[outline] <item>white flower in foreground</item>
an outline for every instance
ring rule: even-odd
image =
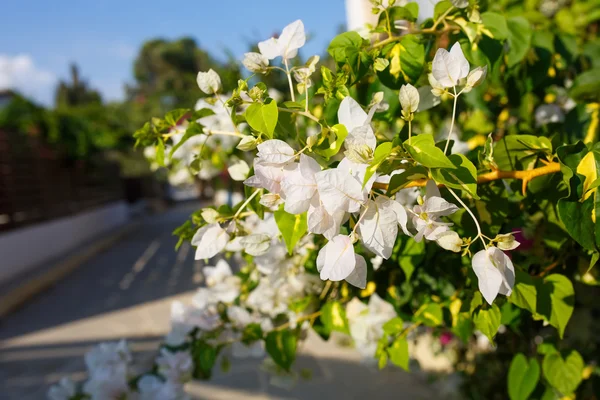
[[[160,351],[160,356],[155,360],[158,367],[158,372],[170,382],[183,383],[190,380],[193,367],[193,361],[189,351],[180,351],[172,352],[162,347]]]
[[[76,388],[76,384],[70,379],[64,376],[60,381],[52,386],[49,390],[47,395],[49,400],[70,400],[77,392]]]
[[[303,24],[301,20],[296,20],[284,28],[281,34],[278,38],[272,38],[258,43],[260,53],[270,60],[281,56],[284,59],[290,59],[296,57],[299,48],[305,45],[306,37]]]
[[[366,264],[363,257],[355,254],[353,244],[351,238],[345,235],[338,235],[326,244],[319,252],[317,259],[317,266],[322,280],[340,281],[348,278],[354,271],[358,260],[361,259],[358,263],[361,271],[357,271],[357,276],[352,277],[352,280],[363,285],[366,283]],[[364,280],[363,278],[362,267],[364,263]]]
[[[216,93],[220,91],[222,87],[221,80],[218,74],[210,68],[208,72],[198,72],[197,78],[197,82],[200,89],[205,93],[211,95]]]
[[[253,52],[249,52],[244,54],[244,59],[242,62],[245,67],[250,71],[256,73],[265,73],[269,65],[269,59],[260,53]]]
[[[467,92],[481,84],[485,78],[487,74],[487,65],[483,67],[478,67],[472,70],[468,75],[465,89],[462,91]]]
[[[325,170],[315,174],[320,199],[328,214],[333,215],[337,212],[341,211],[353,213],[359,211],[361,205],[366,201],[366,196],[363,191],[362,184],[354,176],[343,169],[340,169],[338,164],[338,168]]]
[[[223,250],[229,241],[230,237],[228,233],[217,223],[213,223],[205,226],[199,229],[191,240],[191,244],[197,247],[195,255],[195,260],[204,259],[208,259],[213,257]]]
[[[300,214],[308,211],[311,204],[318,206],[319,202],[317,188],[317,184],[315,175],[322,170],[318,163],[311,157],[301,154],[299,163],[293,171],[286,173],[281,183],[281,189],[285,202],[284,208],[286,212],[293,214]]]
[[[362,219],[358,225],[358,232],[363,243],[366,248],[376,254],[386,259],[390,257],[395,243],[398,231],[398,217],[394,209],[393,203],[399,204],[392,200],[380,196],[375,201],[369,200],[367,204],[367,208]]]
[[[457,85],[460,79],[466,78],[469,73],[470,67],[468,62],[463,53],[459,43],[457,41],[452,47],[449,52],[444,49],[438,49],[434,57],[432,65],[432,75],[439,84],[444,87],[453,87]]]
[[[478,279],[478,283],[479,289],[486,301],[491,305],[499,293],[508,296],[512,293],[512,289],[515,282],[515,273],[513,264],[509,257],[499,249],[495,247],[490,247],[486,250],[481,250],[474,255],[472,261],[472,267]]]
[[[426,186],[426,195],[422,204],[413,206],[413,213],[414,215],[412,219],[413,224],[417,230],[417,234],[415,235],[415,239],[418,243],[424,237],[428,240],[437,240],[440,234],[447,231],[452,224],[442,222],[438,219],[443,216],[447,216],[457,211],[458,207],[442,198],[440,193],[434,181],[429,180]]]
[[[517,248],[520,244],[521,243],[517,241],[512,233],[509,233],[505,234],[498,234],[495,239],[497,243],[497,247],[502,250],[513,250]]]
[[[272,139],[264,142],[258,145],[258,152],[257,157],[262,161],[266,163],[280,165],[292,161],[295,157],[295,150],[288,144],[282,140]]]
[[[320,234],[330,240],[339,233],[340,227],[345,217],[346,213],[343,211],[337,211],[332,214],[329,214],[323,205],[316,207],[310,207],[307,215],[308,231],[312,233]]]
[[[245,185],[250,187],[263,188],[274,194],[280,194],[281,188],[281,183],[287,172],[296,168],[295,162],[281,165],[267,163],[258,158],[254,158],[254,175],[244,181]]]
[[[399,94],[399,98],[403,113],[406,118],[411,114],[416,112],[419,106],[420,97],[419,92],[412,84],[406,84],[401,86]]]
[[[343,99],[338,110],[338,121],[345,126],[348,132],[348,136],[345,140],[345,147],[354,146],[359,147],[364,145],[368,146],[371,150],[375,149],[377,142],[372,128],[370,124],[373,115],[378,107],[373,107],[368,115],[357,102],[352,97],[348,96]]]
[[[439,234],[436,241],[440,247],[450,251],[456,252],[460,252],[462,248],[463,242],[458,233],[449,230]]]

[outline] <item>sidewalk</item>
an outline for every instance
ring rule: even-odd
[[[2,399],[13,400],[44,399],[48,386],[64,375],[77,379],[85,379],[83,355],[92,345],[100,341],[129,338],[137,359],[148,360],[155,356],[158,343],[169,328],[170,303],[175,299],[187,301],[201,281],[202,262],[193,260],[193,249],[187,244],[174,252],[175,238],[171,236],[172,230],[186,219],[195,206],[188,204],[173,209],[161,215],[144,219],[139,227],[108,249],[81,265],[78,269],[18,311],[2,320],[0,327],[0,391]],[[361,398],[384,399],[427,399],[439,396],[418,376],[391,367],[381,371],[365,366],[355,351],[324,342],[317,335],[310,335],[299,352],[296,366],[312,370],[312,379],[300,382],[289,391],[269,384],[269,375],[259,370],[259,360],[232,360],[231,370],[224,374],[217,366],[212,381],[189,383],[188,392],[195,399],[357,399]]]

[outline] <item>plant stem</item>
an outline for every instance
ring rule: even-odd
[[[480,184],[502,179],[519,179],[527,182],[536,177],[542,176],[554,173],[560,172],[560,164],[557,162],[549,162],[547,165],[529,170],[502,171],[497,170],[482,174],[477,177],[477,183]],[[425,187],[428,179],[418,179],[410,182],[406,185],[398,189],[414,187]],[[373,186],[374,189],[378,189],[387,190],[389,185],[375,182]],[[440,184],[437,186],[444,186]]]
[[[408,123],[408,140],[410,146],[411,143],[411,139],[412,131],[411,120],[409,120]]]
[[[319,119],[310,113],[311,112],[305,111],[293,110],[281,107],[278,107],[278,110],[281,111],[291,113],[296,113],[300,115],[304,116],[316,122],[319,122]]]
[[[448,148],[451,135],[453,130],[455,119],[456,112],[457,100],[458,96],[456,92],[456,88],[454,85],[453,89],[454,93],[454,101],[453,108],[451,125],[449,131],[447,139],[444,150],[444,154],[446,154]]]
[[[291,98],[292,101],[295,102],[295,95],[294,91],[293,84],[290,72],[289,73],[289,68],[287,59],[284,58],[284,62],[286,73],[288,80]]]
[[[240,214],[241,212],[250,202],[261,190],[262,189],[257,189],[252,193],[240,207],[235,214],[232,219],[236,219]]]
[[[470,215],[474,222],[476,226],[478,234],[476,238],[473,240],[481,239],[485,249],[487,249],[487,244],[486,244],[482,233],[481,228],[477,219],[473,213],[460,198],[451,188],[447,187],[447,189],[457,200]]]

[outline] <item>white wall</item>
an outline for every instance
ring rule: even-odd
[[[0,284],[17,275],[74,249],[79,245],[101,234],[109,231],[125,223],[129,218],[129,211],[127,203],[123,201],[118,201],[105,206],[71,216],[52,221],[18,229],[4,234],[0,234]]]

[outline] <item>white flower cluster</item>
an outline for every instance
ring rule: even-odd
[[[144,374],[137,381],[137,391],[130,386],[130,381],[133,377],[132,356],[126,342],[122,340],[118,342],[108,342],[99,344],[85,355],[85,361],[88,372],[88,379],[81,388],[81,393],[93,400],[115,399],[120,398],[138,400],[185,400],[190,398],[184,392],[183,384],[191,379],[191,373],[193,366],[191,355],[186,351],[180,351],[172,352],[163,348],[155,362],[157,369],[157,374]],[[77,385],[68,378],[64,378],[49,389],[48,396],[50,400],[68,400],[79,394]]]

